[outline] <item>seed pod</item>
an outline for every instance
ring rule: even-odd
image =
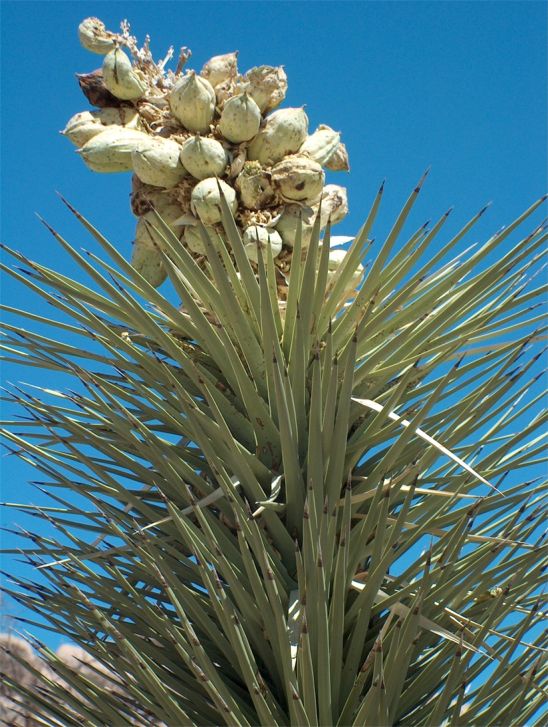
[[[257,225],[253,225],[246,228],[243,234],[242,240],[244,244],[244,248],[247,258],[258,263],[258,247],[260,247],[264,256],[269,247],[274,258],[278,256],[282,249],[282,239],[280,235],[276,230]]]
[[[114,124],[123,126],[127,128],[134,128],[136,129],[140,127],[140,117],[138,111],[134,108],[130,106],[121,106],[116,108],[108,107],[104,107],[97,111],[92,112],[92,116],[102,124],[106,126]]]
[[[142,182],[158,187],[169,188],[178,184],[186,174],[185,170],[180,161],[180,153],[181,147],[174,141],[160,137],[152,137],[149,142],[132,151],[131,155],[133,170]]]
[[[296,152],[307,137],[308,119],[303,108],[285,108],[274,112],[266,118],[264,126],[251,142],[248,148],[248,160],[258,160],[261,164],[268,165],[275,164],[288,154]]]
[[[196,254],[204,255],[207,253],[203,242],[201,230],[199,225],[187,225],[185,229],[183,240],[190,250]],[[215,242],[217,233],[214,227],[210,226],[206,226],[205,229],[212,243]]]
[[[146,133],[136,130],[113,125],[87,141],[82,148],[78,149],[77,153],[81,154],[87,166],[93,171],[104,173],[128,171],[132,169],[131,152],[150,139]]]
[[[103,80],[106,87],[115,97],[124,100],[134,100],[142,97],[146,90],[146,86],[136,74],[128,57],[120,48],[115,48],[106,55],[104,59],[102,68],[103,74]]]
[[[201,133],[207,132],[213,119],[215,107],[215,92],[208,80],[196,75],[195,71],[190,71],[175,85],[169,97],[169,102],[172,113],[179,122],[188,130]]]
[[[131,264],[142,276],[147,282],[155,288],[159,287],[167,279],[167,273],[160,251],[152,247],[148,244],[140,239],[140,234],[146,234],[146,230],[143,226],[140,230],[141,220],[139,220],[137,228],[136,238],[132,249]]]
[[[233,143],[239,144],[239,143],[250,140],[258,133],[261,121],[261,113],[258,106],[250,95],[244,93],[237,96],[232,97],[225,103],[219,123],[219,129],[224,137]]]
[[[213,225],[221,221],[222,218],[220,205],[221,201],[221,189],[228,205],[235,214],[237,207],[236,194],[233,188],[221,180],[214,178],[208,178],[199,182],[194,188],[191,195],[191,208],[194,214],[201,219],[204,225]]]
[[[244,81],[242,90],[246,90],[251,97],[255,100],[262,114],[275,108],[284,100],[287,90],[287,77],[283,67],[260,66],[251,69],[244,75]]]
[[[320,164],[308,158],[295,155],[286,157],[272,168],[272,184],[277,188],[284,199],[291,201],[313,200],[321,194],[325,178]]]
[[[104,55],[110,52],[115,46],[117,36],[106,29],[105,24],[99,19],[94,17],[90,17],[83,20],[78,27],[78,34],[81,45],[87,50],[94,53]]]
[[[323,166],[330,158],[334,153],[340,141],[340,133],[335,131],[328,126],[324,125],[320,125],[312,135],[309,135],[299,150],[299,154],[305,155]]]
[[[81,147],[94,136],[104,131],[106,127],[111,125],[126,126],[126,128],[138,128],[139,116],[135,109],[124,107],[118,108],[104,108],[94,112],[87,111],[81,112],[76,114],[70,118],[65,127],[60,133],[67,137],[70,141],[78,147]]]
[[[241,92],[238,82],[238,77],[233,78],[228,78],[216,85],[215,88],[216,104],[218,109],[222,109],[227,100],[233,96]]]
[[[332,184],[324,186],[321,196],[321,227],[324,228],[327,224],[330,217],[333,225],[342,220],[348,212],[347,191],[344,187]],[[314,205],[315,209],[318,206]]]
[[[326,168],[332,171],[348,171],[350,170],[348,154],[345,146],[341,141],[338,145],[334,152],[325,164]]]
[[[312,208],[300,205],[294,204],[285,206],[280,219],[274,227],[279,233],[285,246],[290,248],[294,247],[296,235],[301,219],[302,221],[302,247],[305,248],[309,245],[313,229],[315,214]]]
[[[110,107],[119,107],[124,102],[112,94],[107,88],[104,82],[102,69],[100,68],[87,74],[76,74],[80,88],[91,105],[101,108]]]
[[[198,135],[188,139],[182,144],[181,160],[184,167],[191,175],[197,179],[201,180],[211,177],[222,175],[226,167],[228,159],[227,153],[222,144],[214,139],[208,138],[203,138]]]
[[[141,217],[153,208],[158,209],[164,207],[167,203],[172,203],[167,191],[159,188],[144,184],[136,175],[132,175],[132,187],[130,199],[131,208],[134,215]]]
[[[82,147],[91,138],[104,130],[104,128],[98,120],[90,111],[85,111],[76,114],[69,119],[65,127],[60,133],[68,138],[74,144],[78,147]]]
[[[138,219],[136,231],[136,241],[153,249],[164,247],[163,232],[160,228],[156,213],[160,216],[177,238],[181,237],[181,228],[176,224],[181,214],[181,207],[168,200],[164,200],[155,204],[155,211],[149,211]]]
[[[271,175],[263,169],[258,161],[245,162],[241,172],[235,181],[235,185],[240,194],[240,200],[244,207],[255,210],[275,205],[277,201],[276,193],[271,183]]]
[[[214,87],[226,80],[234,77],[238,74],[237,61],[238,51],[230,53],[215,56],[205,63],[200,74],[204,78],[208,80],[210,84]]]

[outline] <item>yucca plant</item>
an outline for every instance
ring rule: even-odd
[[[42,643],[31,639],[48,668],[28,665],[35,678],[33,689],[6,676],[12,702],[33,703],[36,725],[513,725],[542,724],[546,640],[538,629],[543,572],[541,526],[543,482],[523,480],[542,458],[540,396],[529,393],[543,330],[540,316],[532,312],[544,288],[533,282],[547,238],[544,225],[525,226],[543,199],[474,250],[459,247],[484,210],[448,239],[443,236],[448,213],[407,237],[403,231],[424,180],[410,194],[385,240],[372,242],[382,185],[359,232],[344,252],[330,227],[347,209],[344,189],[324,186],[323,167],[343,169],[348,163],[338,133],[324,126],[309,136],[303,110],[270,113],[286,94],[283,71],[266,67],[238,75],[235,54],[213,58],[200,73],[169,73],[127,33],[111,33],[95,18],[79,27],[85,47],[105,55],[102,72],[83,77],[82,88],[101,111],[79,113],[65,129],[96,171],[134,170],[133,208],[139,219],[132,264],[67,202],[67,206],[107,256],[79,253],[51,228],[54,238],[91,279],[89,286],[10,250],[18,266],[4,269],[62,313],[58,319],[4,307],[58,332],[51,337],[5,323],[4,350],[8,359],[74,378],[72,389],[10,392],[26,416],[5,426],[6,445],[46,477],[42,483],[55,502],[51,508],[16,505],[54,523],[59,539],[28,532],[27,559],[47,580],[45,585],[14,577],[9,593],[94,658],[86,672],[74,670]],[[167,277],[166,294],[156,290]]]

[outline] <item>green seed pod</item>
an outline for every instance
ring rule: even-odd
[[[328,126],[324,125],[320,125],[313,134],[308,137],[300,148],[299,153],[307,156],[318,163],[323,166],[335,152],[340,141],[340,133],[335,131]]]
[[[102,68],[103,76],[103,80],[106,87],[115,97],[124,100],[134,100],[142,97],[146,90],[146,86],[136,74],[128,57],[120,48],[115,48],[106,55],[104,59]]]
[[[84,160],[87,166],[93,171],[104,173],[130,171],[132,167],[131,153],[141,145],[150,141],[148,135],[140,131],[112,125],[86,142],[83,147],[77,150]]]
[[[159,228],[159,223],[154,212],[150,211],[138,219],[137,223],[135,241],[132,253],[131,263],[153,287],[158,287],[166,279],[167,275],[161,252],[164,245],[163,233]],[[155,209],[162,219],[166,223],[177,238],[181,237],[181,230],[175,223],[181,213],[180,207],[166,200],[162,203],[158,203]]]
[[[131,263],[153,287],[157,287],[165,281],[167,275],[161,251],[164,244],[162,230],[157,231],[152,227],[160,228],[154,211],[150,211],[138,219],[134,246],[132,252]],[[156,211],[172,231],[175,236],[179,238],[181,233],[179,228],[174,224],[181,213],[180,207],[167,200],[156,205]]]
[[[214,139],[197,136],[190,138],[185,141],[182,146],[181,157],[181,161],[185,169],[195,178],[201,180],[211,177],[222,175],[226,167],[228,160],[227,153],[222,144]]]
[[[275,259],[279,255],[282,249],[282,239],[280,235],[276,230],[257,225],[253,225],[245,229],[242,239],[246,255],[251,261],[258,262],[258,247],[260,247],[263,255],[264,256],[268,248],[272,250],[272,255]]]
[[[60,133],[68,138],[76,147],[81,147],[94,136],[101,132],[105,129],[98,120],[94,117],[93,112],[85,111],[76,114],[69,119],[65,127]]]
[[[116,108],[106,107],[100,109],[96,111],[91,112],[94,118],[98,120],[102,124],[106,126],[114,124],[130,128],[138,129],[140,126],[140,117],[138,112],[135,108],[127,106],[121,106]]]
[[[258,133],[261,121],[261,113],[259,108],[251,96],[246,93],[232,97],[225,103],[219,123],[219,129],[224,137],[233,143],[238,144],[242,142],[251,140]]]
[[[258,160],[261,164],[268,165],[274,164],[287,155],[295,152],[300,148],[307,136],[308,120],[303,108],[285,108],[274,112],[266,118],[264,126],[251,142],[248,148],[248,160]]]
[[[142,276],[147,282],[155,288],[159,287],[167,279],[167,274],[161,253],[156,249],[139,239],[139,226],[142,224],[140,219],[137,228],[137,235],[132,249],[131,264]]]
[[[206,251],[203,241],[199,225],[187,225],[185,229],[183,240],[190,250],[196,254],[205,255]],[[208,235],[212,242],[215,242],[217,233],[214,227],[210,226],[206,226],[205,228]]]
[[[275,226],[281,237],[283,242],[286,247],[293,248],[300,220],[302,219],[302,247],[305,248],[309,245],[312,233],[315,214],[312,208],[300,205],[294,204],[285,206],[280,219]]]
[[[149,143],[142,145],[132,152],[132,164],[134,172],[143,183],[159,187],[169,188],[178,184],[187,173],[180,161],[180,155],[181,147],[174,141],[160,137],[149,138]]]
[[[313,200],[321,194],[325,177],[320,164],[308,158],[295,155],[286,157],[272,168],[272,183],[277,188],[284,199],[291,201]]]
[[[275,108],[284,100],[287,90],[287,77],[283,67],[260,66],[249,70],[245,75],[241,90],[246,90],[255,101],[263,114]]]
[[[60,133],[67,137],[70,141],[78,147],[81,147],[94,136],[104,131],[106,127],[114,125],[129,128],[138,128],[139,116],[135,109],[121,107],[119,108],[104,108],[97,111],[86,111],[78,113],[70,118],[65,127]]]
[[[179,122],[188,130],[201,133],[207,132],[213,119],[215,107],[215,92],[208,80],[196,75],[195,71],[190,71],[175,85],[169,97],[169,102],[172,113]]]
[[[238,75],[237,62],[238,51],[230,53],[215,56],[205,63],[200,74],[204,78],[208,80],[210,84],[214,87],[228,79],[233,78]]]
[[[221,189],[228,205],[235,214],[237,207],[236,193],[233,188],[221,180],[214,178],[208,178],[199,182],[194,188],[191,195],[191,208],[194,214],[202,221],[204,225],[213,225],[221,221],[222,218],[220,205],[221,201]]]
[[[259,162],[253,161],[249,162],[245,162],[242,170],[236,179],[235,185],[240,194],[240,200],[244,207],[255,210],[275,205],[277,201],[276,193],[271,182],[271,175],[263,169]]]
[[[325,164],[326,168],[332,171],[348,171],[350,170],[348,154],[345,146],[342,142],[339,143],[334,152],[329,158]]]
[[[78,27],[78,34],[81,45],[87,50],[94,53],[104,55],[114,49],[117,36],[113,33],[107,31],[103,22],[97,18],[90,17],[83,20]]]

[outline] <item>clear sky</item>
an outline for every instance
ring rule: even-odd
[[[348,186],[351,213],[338,228],[338,235],[355,233],[381,180],[387,178],[387,191],[379,223],[380,238],[426,166],[433,168],[413,221],[415,226],[456,206],[444,240],[490,199],[494,203],[468,242],[483,240],[522,211],[546,191],[546,4],[542,2],[413,2],[131,2],[1,2],[2,22],[2,242],[68,274],[80,275],[35,218],[37,211],[76,246],[89,246],[89,240],[55,196],[58,189],[128,255],[135,223],[129,210],[130,175],[101,175],[90,173],[74,152],[74,147],[58,133],[72,113],[88,108],[73,73],[92,71],[101,64],[101,58],[80,48],[75,28],[85,16],[97,15],[114,31],[126,17],[140,41],[149,32],[154,56],[162,58],[169,45],[190,47],[194,53],[188,65],[199,70],[210,56],[238,49],[240,69],[264,64],[285,66],[290,86],[285,106],[305,105],[312,129],[323,122],[341,131],[350,154],[351,172],[334,174],[330,180]],[[11,457],[2,459],[4,500],[38,502],[42,498],[23,483],[34,475]],[[42,304],[4,275],[2,302],[39,311]],[[4,365],[3,380],[43,382],[43,376]],[[15,560],[4,558],[3,569],[21,572]],[[2,545],[11,548],[16,541],[4,535]],[[17,514],[17,523],[32,522]],[[4,525],[13,517],[2,513]],[[42,634],[55,647],[58,641]]]

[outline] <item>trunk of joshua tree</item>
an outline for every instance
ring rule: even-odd
[[[11,273],[72,319],[72,325],[28,313],[31,320],[64,331],[63,341],[7,325],[7,356],[75,377],[76,389],[11,394],[26,409],[26,434],[6,428],[7,445],[42,472],[55,504],[36,513],[53,521],[60,540],[33,534],[25,553],[47,581],[43,586],[17,577],[9,592],[86,652],[55,653],[33,639],[42,659],[34,663],[21,649],[9,658],[31,670],[32,681],[4,677],[10,709],[31,703],[39,725],[517,725],[541,723],[543,636],[539,633],[537,609],[542,577],[538,535],[541,485],[525,480],[540,451],[535,397],[527,391],[535,374],[537,317],[529,312],[539,290],[528,284],[547,238],[542,226],[519,232],[542,200],[471,253],[458,252],[462,240],[483,210],[453,236],[444,234],[447,215],[409,235],[403,230],[424,180],[411,192],[386,239],[371,245],[382,186],[355,238],[336,238],[330,228],[348,212],[345,188],[325,182],[325,172],[349,169],[341,134],[323,125],[311,134],[303,108],[279,108],[287,88],[284,69],[264,66],[239,74],[236,53],[212,58],[199,73],[182,70],[189,54],[184,51],[175,74],[137,45],[126,23],[114,34],[92,17],[78,28],[83,46],[104,57],[101,70],[80,77],[81,88],[96,110],[77,113],[64,132],[93,172],[133,171],[132,209],[138,218],[131,263],[68,204],[108,257],[82,256],[51,230],[58,242],[90,277],[90,288],[11,251],[20,266]],[[76,505],[71,492],[88,498],[88,508]]]

